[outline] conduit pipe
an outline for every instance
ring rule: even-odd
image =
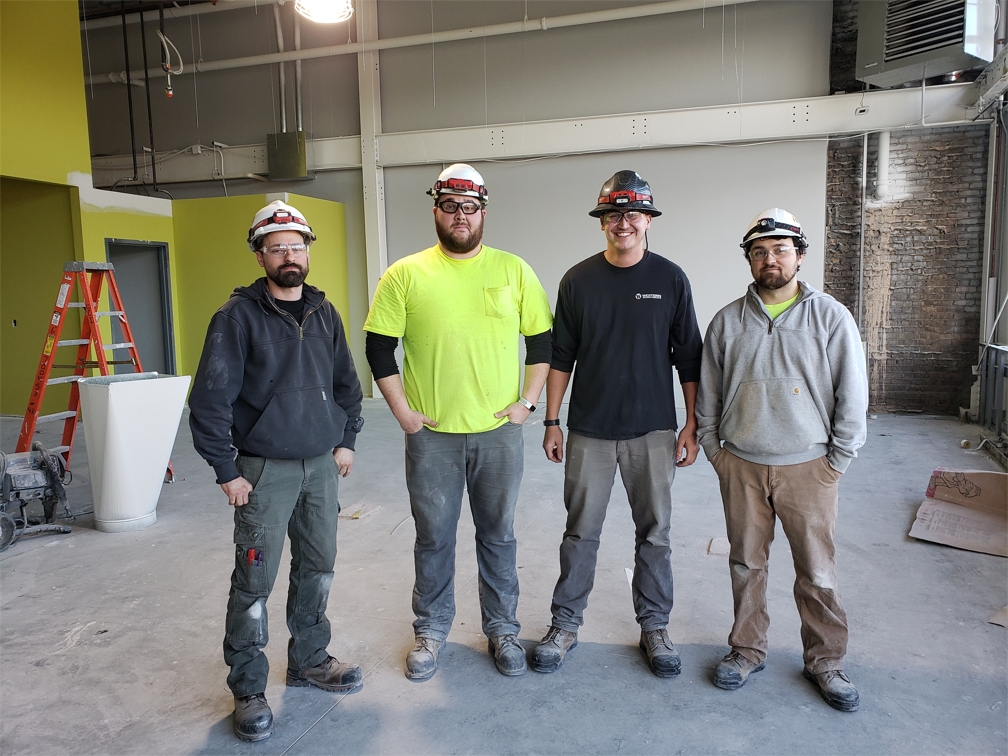
[[[285,133],[287,129],[286,106],[285,77],[285,63],[281,61],[279,64],[279,87],[281,122],[281,131]],[[280,15],[279,9],[277,5],[273,5],[273,9],[278,49],[281,54],[284,52],[284,43]]]
[[[890,151],[890,131],[878,132],[877,161],[875,197],[880,200],[885,199],[889,193],[889,173]]]
[[[370,41],[251,56],[215,61],[204,61],[192,64],[198,72],[209,72],[296,61],[432,44],[578,26],[662,15],[702,9],[707,5],[708,0],[669,0],[648,5],[627,7],[491,25]],[[117,80],[119,73],[92,75],[85,81],[89,84],[99,84]],[[724,7],[757,2],[761,0],[723,0]]]
[[[303,131],[302,83],[302,61],[298,58],[295,63],[295,79],[296,117],[297,131]],[[301,51],[300,13],[294,13],[294,45],[296,51]]]

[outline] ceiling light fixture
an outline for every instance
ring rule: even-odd
[[[350,0],[295,0],[295,10],[302,16],[317,23],[336,23],[346,21],[353,15],[353,8]]]

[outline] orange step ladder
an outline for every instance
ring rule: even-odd
[[[67,262],[59,289],[41,357],[15,452],[30,451],[36,424],[63,420],[61,445],[49,449],[50,453],[62,455],[64,469],[68,469],[79,419],[80,397],[77,381],[85,377],[85,371],[97,369],[102,376],[109,375],[111,366],[118,364],[131,364],[136,372],[142,372],[141,364],[117,285],[111,263]],[[72,383],[67,411],[46,415],[39,415],[47,386]],[[101,316],[118,318],[124,341],[120,343],[103,344],[98,320]],[[60,339],[67,313],[72,307],[84,310],[79,338]],[[56,364],[56,350],[62,347],[78,347],[74,364]],[[111,311],[98,311],[102,286],[106,281]],[[107,358],[105,351],[127,349],[130,359],[118,360]],[[74,374],[55,378],[50,377],[53,368],[72,369]],[[70,301],[76,284],[81,301]],[[95,359],[89,359],[92,348]]]

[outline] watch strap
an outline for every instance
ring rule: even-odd
[[[555,419],[549,420],[543,420],[543,425],[546,427],[559,426],[560,422],[559,418]]]
[[[532,403],[522,396],[518,397],[518,402],[528,409],[530,413],[536,411],[536,405],[532,404]]]

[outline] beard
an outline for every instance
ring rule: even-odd
[[[307,263],[303,268],[296,263],[290,263],[271,271],[267,270],[267,276],[273,283],[282,288],[295,288],[303,284],[309,271]]]
[[[762,288],[768,290],[778,290],[788,285],[796,276],[797,270],[792,271],[789,276],[788,271],[782,269],[778,271],[765,271],[761,272],[757,280],[758,285]]]
[[[483,221],[481,217],[479,224],[466,233],[460,228],[453,232],[450,226],[444,227],[439,223],[435,223],[436,229],[440,244],[445,251],[455,254],[465,254],[470,252],[481,244],[483,229]],[[455,236],[460,233],[464,233],[464,236]]]

